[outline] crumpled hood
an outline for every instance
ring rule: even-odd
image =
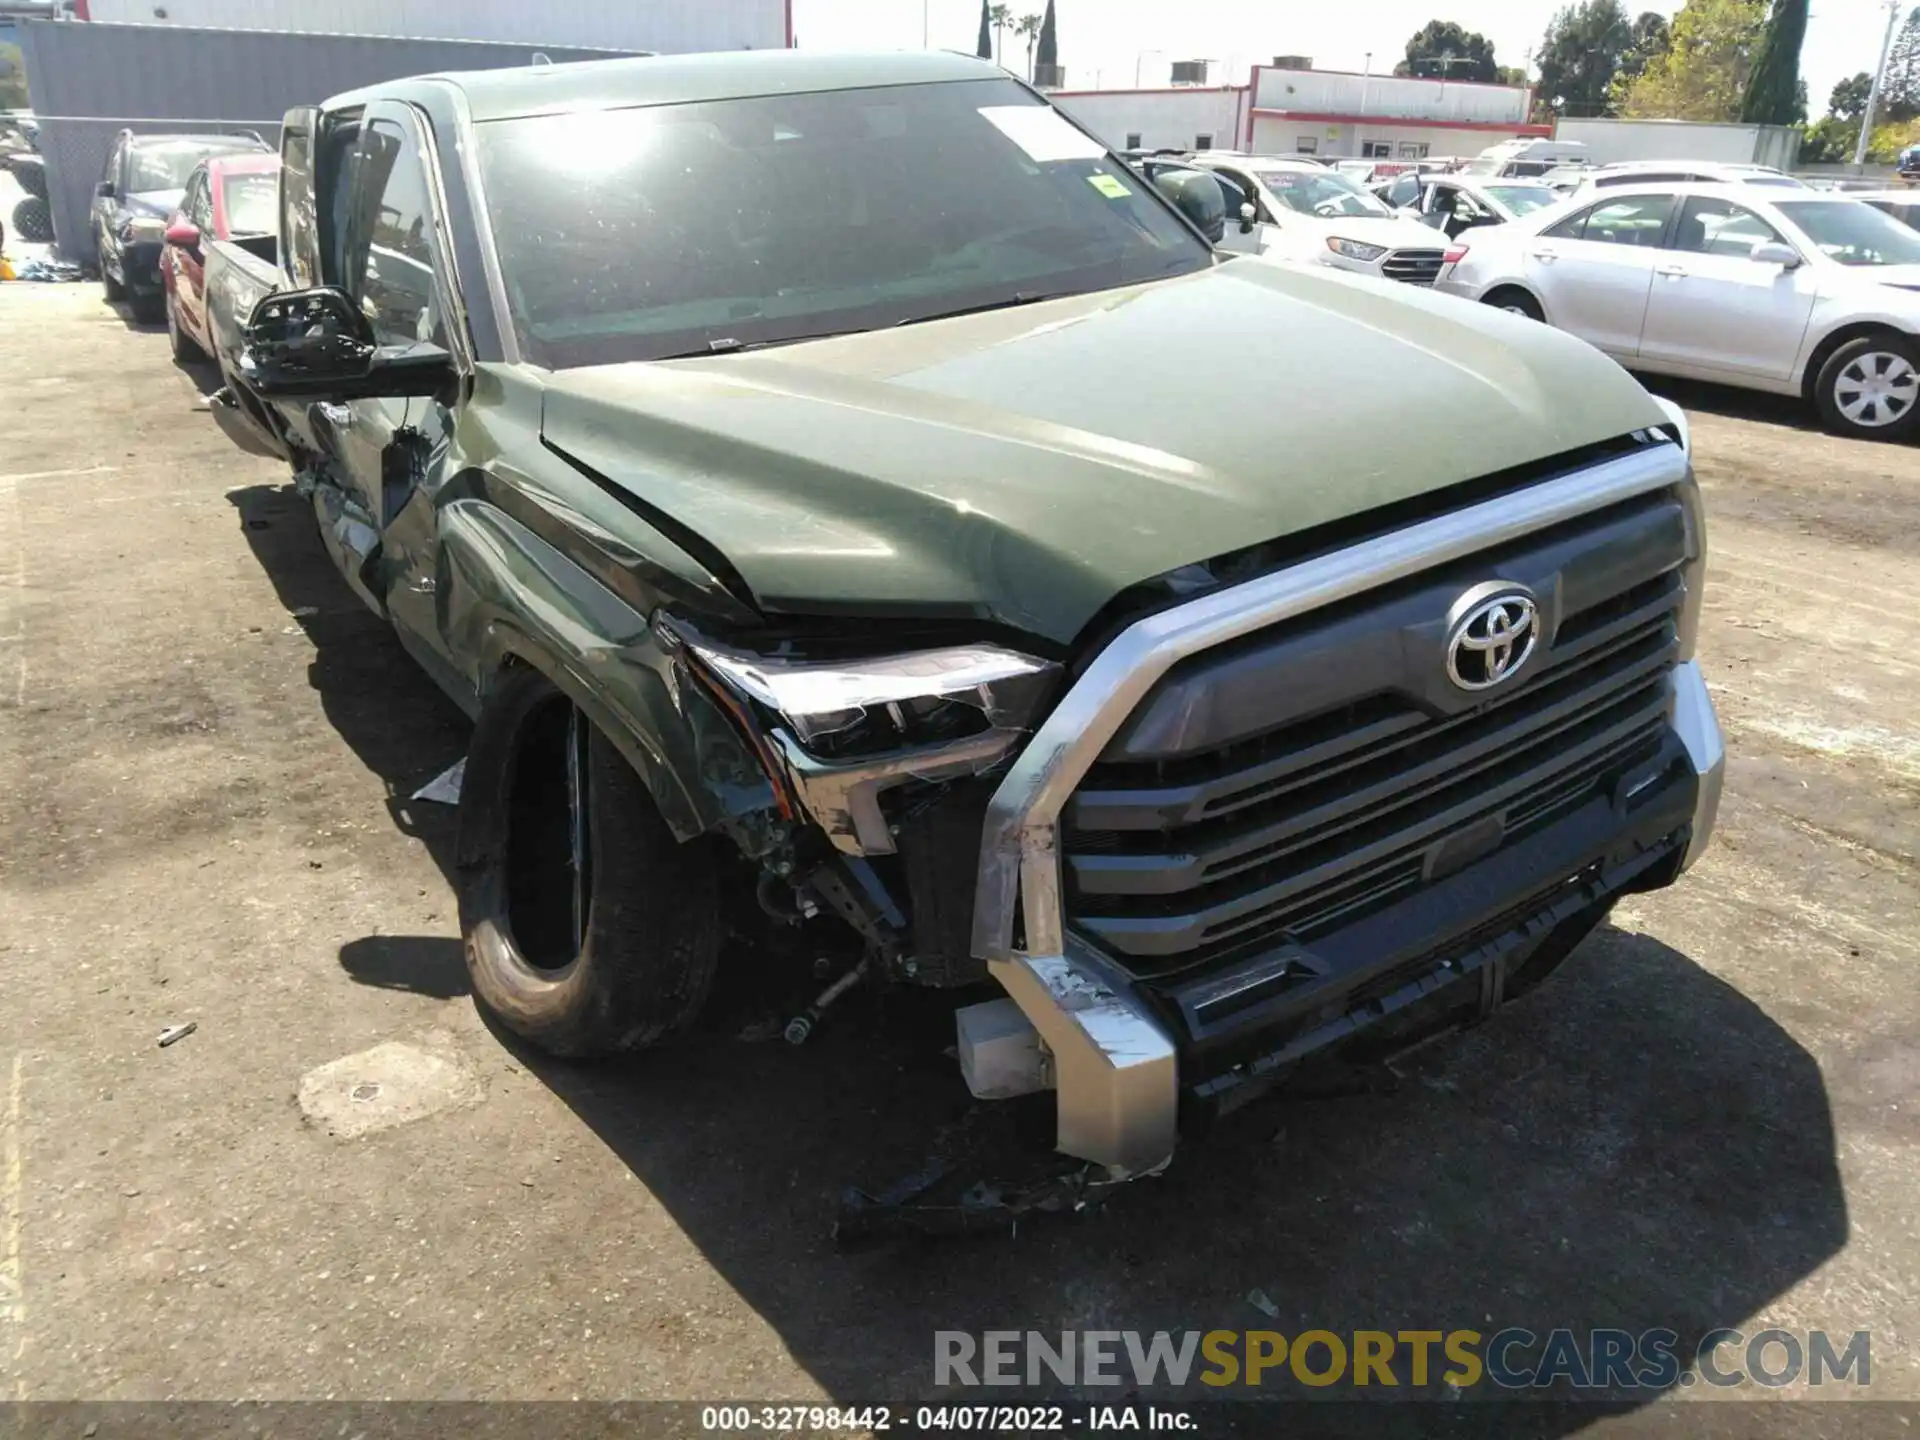
[[[664,512],[723,552],[767,611],[987,618],[1067,644],[1118,591],[1182,566],[1665,421],[1652,399],[1612,361],[1561,332],[1478,306],[1405,287],[1241,259],[1182,279],[879,332],[709,359],[582,368],[548,376],[542,430],[548,443]]]

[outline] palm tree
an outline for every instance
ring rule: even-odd
[[[1033,78],[1034,50],[1043,21],[1043,16],[1038,14],[1029,14],[1017,21],[1013,27],[1016,36],[1026,39],[1028,55],[1028,75],[1030,83]]]
[[[1003,3],[990,5],[989,16],[994,31],[995,41],[995,55],[996,63],[1000,60],[1002,45],[1002,32],[1012,24],[1012,17],[1010,7]]]

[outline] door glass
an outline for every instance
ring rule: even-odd
[[[211,209],[209,182],[205,172],[199,172],[191,183],[185,203],[186,218],[199,229],[208,241],[214,238],[212,234],[213,220]]]
[[[1590,242],[1646,247],[1659,247],[1674,204],[1672,195],[1627,196],[1595,206],[1583,214],[1584,224],[1577,237]],[[1549,233],[1562,236],[1571,220]]]
[[[1778,233],[1751,210],[1724,199],[1696,196],[1686,201],[1671,249],[1683,251],[1746,259],[1757,244],[1782,240]]]
[[[362,130],[345,233],[348,248],[343,269],[344,289],[357,301],[381,344],[440,343],[440,317],[435,292],[429,193],[421,155],[411,136],[392,120],[376,119]]]

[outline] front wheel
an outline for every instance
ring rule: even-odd
[[[176,301],[170,297],[165,302],[165,316],[171,353],[175,361],[182,364],[202,361],[208,358],[200,345],[188,334],[180,323]]]
[[[573,703],[539,675],[522,669],[507,676],[483,712],[472,739],[460,803],[461,917],[466,961],[477,1000],[510,1029],[555,1056],[593,1056],[645,1047],[692,1023],[711,990],[722,935],[716,852],[713,842],[678,843],[628,761]]]
[[[1513,287],[1509,287],[1492,292],[1484,298],[1483,303],[1536,322],[1544,321],[1544,313],[1538,302],[1529,292]]]
[[[1823,364],[1815,383],[1815,401],[1828,430],[1844,436],[1889,440],[1905,439],[1920,416],[1920,357],[1908,338],[1889,332],[1857,338],[1838,348]]]

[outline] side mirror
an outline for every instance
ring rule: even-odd
[[[367,398],[451,397],[457,374],[447,350],[422,341],[405,345],[379,345],[365,316],[345,293],[332,286],[271,294],[256,304],[245,326],[239,366],[244,382],[261,398],[342,401]]]
[[[113,198],[115,193],[114,183],[110,180],[100,180],[94,188],[94,193],[97,198]]]
[[[1248,234],[1253,231],[1257,215],[1256,207],[1250,203],[1243,202],[1239,208],[1240,233]]]
[[[185,249],[193,249],[199,247],[201,240],[201,233],[198,227],[189,222],[182,221],[170,225],[165,232],[164,238],[167,245]]]
[[[1219,243],[1224,237],[1226,222],[1226,201],[1220,185],[1211,174],[1196,170],[1165,170],[1154,178],[1154,186],[1212,243]]]
[[[1763,241],[1755,244],[1749,255],[1755,263],[1778,266],[1786,270],[1798,268],[1803,262],[1802,258],[1794,247],[1778,241]]]

